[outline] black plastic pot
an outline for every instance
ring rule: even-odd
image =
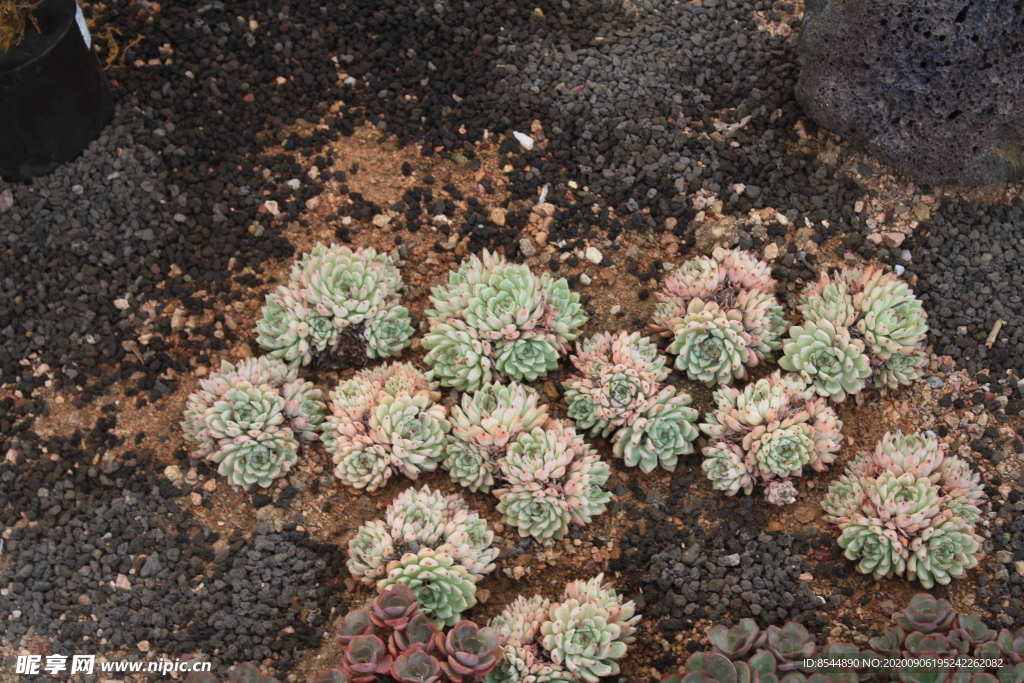
[[[6,53],[0,53],[0,176],[5,180],[24,180],[48,173],[61,164],[76,158],[90,141],[96,138],[113,115],[113,99],[106,77],[96,57],[88,47],[77,17],[78,7],[76,0],[42,0],[33,11],[39,30],[30,21],[22,42]]]

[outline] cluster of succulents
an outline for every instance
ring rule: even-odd
[[[560,358],[577,335],[576,331],[586,320],[577,293],[571,292],[565,279],[554,279],[548,272],[538,277],[525,265],[509,263],[504,257],[484,250],[481,256],[473,255],[449,276],[448,285],[432,289],[432,309],[425,311],[432,326],[423,340],[423,347],[429,351],[424,360],[431,366],[430,376],[444,385],[463,391],[477,390],[497,375],[517,380],[532,381],[555,369]]]
[[[312,383],[298,378],[296,369],[289,369],[284,363],[264,357],[246,359],[236,366],[225,361],[219,370],[200,380],[199,388],[188,397],[181,424],[185,437],[194,444],[196,455],[218,464],[218,471],[231,483],[247,490],[254,486],[269,487],[273,480],[285,475],[297,461],[300,443],[315,440],[324,418],[324,407],[320,391]]]
[[[452,683],[470,683],[482,681],[502,659],[504,653],[498,633],[492,628],[480,626],[469,620],[459,621],[446,632],[430,621],[422,611],[409,586],[398,584],[378,595],[368,610],[352,610],[338,621],[335,636],[343,652],[341,664],[313,675],[310,683],[367,683],[392,680],[401,683],[434,683],[444,676]],[[278,683],[277,679],[264,675],[250,662],[232,668],[228,673],[227,683]],[[195,673],[186,677],[186,683],[218,683],[217,678],[209,673]]]
[[[538,405],[539,395],[532,388],[512,382],[507,385],[486,382],[477,392],[463,394],[460,406],[452,408],[452,427],[442,464],[454,481],[475,491],[491,492],[500,499],[497,507],[505,523],[516,526],[522,536],[561,539],[567,532],[570,521],[584,526],[604,511],[612,495],[602,489],[610,474],[610,468],[569,423],[548,417],[545,405]]]
[[[399,584],[379,594],[370,609],[350,611],[339,623],[335,637],[345,652],[341,665],[331,670],[333,683],[369,683],[386,674],[399,683],[433,683],[444,676],[453,683],[468,683],[482,680],[502,660],[503,653],[496,630],[465,620],[458,621],[446,633],[425,615],[409,587]]]
[[[619,674],[618,661],[625,656],[629,645],[634,641],[635,624],[640,618],[632,601],[623,603],[614,590],[603,582],[603,574],[588,581],[577,580],[568,584],[560,602],[554,603],[540,596],[529,598],[519,597],[489,624],[497,632],[504,650],[504,657],[485,679],[485,683],[572,683],[580,681],[594,683],[601,677]]]
[[[924,340],[927,332],[926,313],[908,285],[892,274],[873,266],[865,269],[844,267],[832,277],[824,273],[802,293],[798,307],[805,320],[804,325],[792,327],[778,364],[788,371],[798,373],[821,395],[840,401],[864,388],[868,383],[877,388],[893,388],[910,383],[922,375],[926,359]]]
[[[899,576],[919,580],[924,587],[931,588],[935,583],[946,584],[953,578],[961,577],[983,557],[981,537],[975,531],[974,523],[981,515],[980,507],[986,495],[978,473],[972,471],[964,459],[946,454],[947,447],[929,434],[885,433],[873,451],[860,454],[849,466],[845,474],[832,483],[822,503],[828,521],[837,525],[841,533],[838,542],[849,559],[858,561],[858,569],[877,578]]]
[[[330,412],[322,427],[322,442],[336,464],[334,473],[346,486],[373,491],[383,486],[395,471],[415,480],[421,471],[434,471],[443,458],[447,434],[450,429],[446,407],[435,402],[441,397],[435,390],[436,386],[411,364],[391,363],[356,375],[338,385],[330,394]]]
[[[675,367],[688,375],[690,379],[713,386],[746,377],[746,369],[762,362],[781,347],[781,337],[786,329],[782,308],[775,295],[776,282],[771,276],[771,266],[745,251],[737,250],[717,250],[712,257],[700,256],[683,264],[665,280],[651,327],[665,337],[672,338],[668,351],[677,356]]]
[[[867,649],[844,643],[831,643],[819,653],[816,644],[804,627],[794,623],[761,631],[752,619],[742,619],[736,627],[717,625],[706,632],[713,652],[692,654],[680,672],[664,677],[660,683],[751,683],[876,683],[922,681],[954,681],[960,683],[1024,683],[1024,629],[996,631],[987,627],[980,617],[957,614],[944,599],[937,599],[925,593],[912,597],[906,609],[891,614],[895,625],[886,628],[882,635],[869,639]],[[805,667],[806,662],[827,661],[827,666]],[[904,666],[879,666],[895,660],[904,660]]]
[[[791,622],[781,627],[771,626],[762,631],[752,619],[742,619],[735,628],[717,624],[706,632],[712,647],[711,653],[698,652],[689,657],[679,673],[671,674],[662,678],[661,683],[693,683],[713,681],[717,683],[749,683],[754,680],[763,683],[806,683],[857,683],[857,669],[804,668],[805,660],[816,656],[823,659],[845,659],[855,657],[856,651],[842,644],[830,645],[820,654],[812,636],[802,625]],[[803,673],[812,673],[809,678]]]
[[[352,576],[383,593],[399,584],[409,586],[421,611],[433,624],[454,625],[462,612],[476,604],[476,584],[496,567],[493,562],[500,550],[491,547],[494,535],[484,519],[468,508],[458,494],[447,495],[425,488],[410,488],[398,495],[387,508],[384,520],[372,520],[362,525],[349,542],[348,568]]]
[[[638,465],[645,474],[660,466],[673,472],[679,456],[691,453],[698,431],[694,425],[700,414],[690,406],[691,396],[662,385],[669,373],[665,359],[650,340],[637,333],[622,332],[615,334],[605,332],[577,344],[577,354],[571,359],[579,373],[564,383],[568,415],[581,428],[606,437],[613,432],[614,453],[632,467]]]
[[[257,342],[271,358],[283,360],[292,368],[315,361],[357,367],[367,360],[399,355],[410,343],[413,332],[408,310],[401,305],[399,291],[403,285],[400,273],[387,254],[377,253],[373,248],[352,250],[343,246],[319,244],[292,266],[288,282],[267,295],[261,318],[256,324]]]
[[[791,478],[801,475],[805,466],[824,472],[842,446],[842,423],[825,398],[820,398],[797,376],[776,372],[741,389],[721,386],[714,394],[717,407],[706,416],[707,422],[700,424],[700,429],[710,438],[703,450],[703,469],[716,489],[733,496],[741,489],[749,496],[757,483],[764,483],[766,500],[774,504],[788,504],[795,501],[796,490]]]

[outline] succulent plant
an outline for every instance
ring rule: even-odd
[[[564,279],[555,280],[548,272],[537,278],[527,266],[508,263],[502,256],[484,251],[481,256],[474,255],[464,261],[458,269],[450,274],[447,285],[433,288],[431,300],[433,308],[425,312],[432,325],[422,344],[428,352],[424,360],[431,366],[430,378],[462,391],[475,391],[499,374],[515,380],[532,381],[554,369],[586,318],[579,303],[579,294],[570,291]]]
[[[910,601],[904,610],[892,614],[893,621],[905,631],[909,633],[916,632],[928,634],[947,629],[958,616],[945,599],[937,599],[928,594],[917,594]]]
[[[402,630],[418,612],[419,605],[412,591],[406,585],[398,584],[386,590],[381,591],[374,601],[373,608],[370,618],[375,625],[381,628],[389,627],[396,630]]]
[[[614,431],[615,454],[631,466],[640,466],[643,472],[649,472],[659,465],[673,472],[679,455],[693,452],[692,441],[699,435],[694,425],[699,414],[689,406],[692,399],[686,394],[676,395],[673,387],[662,388],[661,383],[667,376],[666,360],[660,356],[652,342],[636,333],[621,332],[616,335],[607,332],[577,344],[577,355],[571,358],[581,375],[572,376],[564,383],[568,414],[578,426],[595,434],[607,436]]]
[[[713,395],[718,406],[699,427],[711,438],[703,451],[705,459],[702,467],[716,489],[733,495],[741,489],[749,495],[758,481],[777,483],[768,489],[770,502],[781,504],[792,500],[795,489],[783,483],[790,477],[800,476],[805,465],[817,471],[824,471],[842,445],[842,423],[823,398],[814,398],[814,392],[799,378],[776,371],[773,375],[759,380],[741,390],[722,386]]]
[[[278,361],[262,357],[244,360],[236,366],[224,361],[219,371],[200,381],[199,389],[189,396],[181,425],[186,438],[196,445],[196,454],[218,464],[218,470],[230,483],[248,490],[254,485],[267,488],[275,479],[285,475],[297,461],[301,441],[315,440],[324,418],[324,407],[319,390]]]
[[[421,472],[435,470],[443,457],[447,434],[451,426],[447,418],[447,409],[435,402],[439,396],[423,374],[410,364],[392,363],[373,370],[359,373],[339,385],[330,395],[330,413],[322,427],[322,441],[336,464],[335,475],[345,484],[354,488],[373,491],[385,484],[394,471],[416,480]]]
[[[603,582],[603,574],[588,581],[575,581],[568,584],[560,602],[552,604],[540,596],[529,598],[519,597],[489,623],[505,649],[501,661],[484,680],[490,683],[565,683],[582,680],[592,683],[600,676],[618,673],[617,661],[625,655],[627,646],[634,641],[635,624],[639,619],[632,602],[623,603],[613,589]]]
[[[651,327],[663,336],[673,338],[668,351],[677,356],[675,367],[693,379],[711,386],[726,384],[746,376],[746,368],[755,366],[781,347],[781,336],[785,330],[781,306],[775,296],[776,282],[772,279],[769,265],[746,252],[735,250],[717,250],[712,257],[702,256],[685,263],[665,280]]]
[[[353,683],[369,683],[376,680],[376,674],[385,674],[389,672],[394,658],[388,652],[383,641],[377,635],[361,635],[353,638],[346,647],[341,668],[348,675]]]
[[[610,475],[610,469],[571,426],[561,421],[552,419],[544,426],[521,432],[509,446],[505,456],[497,462],[506,486],[492,491],[499,498],[498,509],[505,523],[516,526],[522,536],[560,539],[567,533],[570,520],[583,526],[605,510],[612,495],[601,488]]]
[[[377,625],[407,621],[415,615],[410,606],[414,603],[436,624],[455,624],[460,613],[475,603],[475,584],[496,566],[492,563],[500,551],[491,547],[493,533],[482,518],[467,507],[460,496],[431,491],[428,486],[418,490],[410,488],[398,495],[387,508],[384,521],[372,520],[361,526],[349,543],[348,570],[366,585],[376,585],[382,597],[375,605],[372,620]]]
[[[451,417],[452,433],[448,435],[442,467],[449,471],[453,481],[474,491],[488,492],[495,483],[495,476],[498,472],[498,460],[503,457],[510,443],[522,433],[543,425],[548,419],[546,406],[538,405],[539,395],[532,388],[511,382],[507,385],[485,382],[478,391],[463,394],[460,405],[453,407]]]
[[[916,578],[928,589],[936,583],[946,584],[976,565],[982,556],[981,541],[972,524],[980,515],[979,505],[985,496],[978,474],[970,471],[966,462],[955,456],[946,456],[946,447],[931,436],[919,433],[906,435],[899,432],[885,434],[872,452],[862,454],[851,463],[844,475],[832,483],[822,503],[828,521],[837,525],[841,532],[838,542],[849,559],[859,560],[858,570],[879,577],[899,575]]]
[[[441,666],[437,659],[416,644],[395,658],[390,670],[392,677],[400,683],[433,683],[439,679],[442,673]]]
[[[798,373],[814,385],[819,394],[841,402],[846,395],[857,393],[866,381],[878,388],[892,388],[909,383],[921,376],[925,362],[924,339],[927,332],[926,316],[921,303],[905,282],[877,267],[863,269],[844,267],[832,276],[822,273],[818,281],[809,285],[802,294],[798,307],[807,323],[791,328],[780,364],[784,369]]]
[[[339,623],[336,632],[336,639],[341,646],[347,647],[352,638],[362,635],[372,635],[376,633],[377,627],[372,614],[365,610],[354,610],[347,613]]]
[[[798,373],[805,382],[809,383],[817,394],[841,402],[849,395],[855,394],[862,390],[867,379],[871,374],[869,359],[864,353],[864,342],[859,339],[852,339],[847,328],[837,327],[827,319],[807,321],[803,327],[795,326],[790,329],[790,339],[783,344],[784,355],[779,359],[779,365],[785,370]]]
[[[351,683],[351,676],[339,666],[333,668],[316,672],[311,679],[309,683]]]
[[[418,612],[407,623],[403,628],[394,631],[389,642],[389,650],[396,656],[413,646],[417,646],[429,654],[436,650],[436,637],[442,633],[438,627],[429,621],[425,614]]]
[[[361,365],[367,357],[373,359],[397,355],[410,343],[413,332],[407,309],[399,303],[402,284],[400,273],[387,254],[379,254],[373,249],[352,250],[343,246],[319,244],[292,265],[288,283],[267,295],[261,318],[256,325],[258,344],[267,351],[270,358],[283,360],[292,368],[308,364],[315,359],[325,361],[335,360]]]
[[[473,622],[464,620],[457,623],[449,631],[445,638],[439,633],[435,638],[437,649],[448,659],[441,662],[441,666],[448,678],[457,683],[467,680],[479,680],[488,674],[501,660],[504,654],[499,642],[499,635],[493,628],[487,627],[482,628]]]
[[[775,505],[786,505],[795,503],[797,491],[795,485],[792,481],[787,479],[771,481],[766,484],[764,493],[766,501]]]
[[[732,660],[743,658],[753,650],[761,646],[768,635],[761,631],[753,619],[746,618],[741,620],[737,626],[732,628],[722,625],[716,625],[709,629],[706,634],[715,654],[722,655]]]

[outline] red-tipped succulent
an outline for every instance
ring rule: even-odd
[[[388,673],[393,662],[393,658],[388,652],[382,640],[375,635],[360,635],[351,639],[345,652],[342,670],[350,676],[352,683],[370,683],[376,679],[376,675]]]
[[[348,673],[339,667],[329,669],[317,672],[311,679],[311,683],[351,683],[352,679]]]
[[[436,658],[426,652],[419,645],[414,645],[394,659],[390,672],[391,676],[400,683],[435,683],[440,678],[441,670],[441,665]]]
[[[375,600],[372,607],[373,611],[371,617],[373,623],[382,628],[389,627],[397,630],[405,627],[413,616],[418,613],[419,606],[413,593],[406,585],[398,584],[381,592]]]
[[[435,636],[442,633],[438,627],[429,621],[425,614],[419,613],[412,617],[403,629],[397,629],[392,633],[389,643],[389,648],[392,654],[396,656],[414,646],[418,646],[430,655],[436,648]]]
[[[368,611],[362,610],[355,610],[347,613],[343,619],[339,622],[336,632],[336,639],[342,647],[347,647],[352,639],[357,636],[364,635],[371,635],[375,634],[377,629],[372,620],[372,616]]]
[[[490,627],[481,628],[472,621],[462,620],[450,629],[446,637],[439,633],[435,638],[438,648],[447,659],[440,666],[451,680],[457,682],[481,679],[489,673],[502,659],[503,651],[500,646],[498,633]]]

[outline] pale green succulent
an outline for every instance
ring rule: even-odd
[[[976,565],[982,556],[981,541],[972,524],[979,516],[984,493],[978,474],[972,472],[961,458],[945,456],[946,447],[931,435],[886,433],[873,452],[862,454],[850,463],[846,473],[832,484],[822,503],[827,520],[837,525],[841,532],[838,542],[849,559],[857,560],[860,571],[879,577],[898,575],[918,579],[927,589],[936,583],[945,584]]]
[[[797,493],[796,488],[792,480],[788,480],[778,481],[769,481],[765,488],[765,498],[767,502],[776,505],[786,505],[795,503]]]
[[[533,381],[556,369],[562,352],[560,344],[554,335],[538,333],[528,337],[524,336],[510,341],[506,340],[495,342],[495,350],[494,367],[500,374],[518,381]]]
[[[691,378],[709,385],[725,384],[745,376],[745,366],[755,366],[781,347],[781,336],[785,329],[781,306],[775,295],[776,282],[771,278],[771,267],[750,254],[737,250],[717,250],[713,257],[701,256],[684,264],[665,280],[652,327],[664,336],[675,337],[669,352],[677,355],[676,367]]]
[[[875,387],[892,389],[915,380],[922,375],[925,362],[924,339],[927,332],[926,316],[921,301],[916,298],[907,284],[879,268],[873,266],[865,269],[844,267],[832,277],[823,272],[817,282],[810,284],[801,296],[799,307],[806,321],[813,321],[820,329],[823,321],[830,322],[840,337],[850,337],[853,346],[863,342],[863,354],[868,357],[872,383]],[[789,362],[801,371],[804,364]]]
[[[673,331],[674,339],[668,348],[669,352],[677,356],[675,367],[686,374],[691,380],[704,382],[708,387],[728,383],[746,376],[746,365],[754,365],[757,359],[749,350],[750,340],[742,326],[742,315],[737,311],[723,311],[717,303],[694,299],[689,303],[686,316],[678,319]]]
[[[568,414],[580,428],[605,437],[618,427],[632,423],[649,405],[660,389],[660,384],[667,376],[666,359],[660,355],[652,342],[638,333],[621,332],[615,335],[607,332],[577,344],[577,355],[572,357],[572,362],[581,374],[570,377],[563,385],[566,389],[565,398],[569,408]]]
[[[362,525],[349,542],[348,568],[352,576],[382,591],[400,582],[413,590],[422,609],[435,623],[454,624],[459,613],[475,603],[475,583],[495,568],[494,562],[500,550],[491,547],[494,535],[484,520],[469,508],[458,494],[447,495],[424,486],[420,489],[408,488],[397,496],[387,508],[384,520],[372,520]],[[453,591],[450,604],[443,604],[445,591]]]
[[[438,549],[422,548],[416,553],[408,552],[400,559],[389,563],[386,577],[377,582],[378,591],[383,591],[399,584],[407,586],[414,594],[422,612],[437,626],[454,626],[462,612],[474,606],[477,602],[475,596],[476,589],[474,577],[463,567],[457,564],[446,550],[451,546],[443,546]]]
[[[675,387],[665,387],[632,422],[618,430],[613,437],[613,452],[617,457],[621,457],[628,466],[639,466],[642,472],[649,473],[659,465],[669,471],[674,471],[680,455],[693,453],[693,443],[699,434],[695,425],[700,413],[691,407],[691,397],[687,394],[675,394]]]
[[[345,485],[373,492],[387,481],[392,470],[415,480],[421,472],[436,469],[444,454],[447,434],[451,426],[447,419],[447,408],[434,402],[439,397],[423,374],[408,364],[393,363],[373,370],[360,373],[340,384],[331,394],[330,413],[322,427],[322,438],[325,448],[336,464],[335,474]]]
[[[568,524],[570,520],[568,505],[557,489],[544,487],[537,483],[514,485],[493,491],[499,500],[497,510],[502,516],[502,521],[517,527],[521,536],[530,536],[541,539],[551,538],[560,539],[568,532]]]
[[[428,353],[424,360],[431,366],[431,378],[463,391],[473,391],[492,379],[496,373],[516,379],[533,380],[554,369],[567,344],[576,338],[576,331],[586,320],[577,294],[570,291],[565,280],[555,280],[547,272],[537,278],[526,265],[508,263],[503,257],[485,250],[481,256],[474,255],[464,261],[458,269],[450,273],[447,286],[433,288],[431,300],[433,307],[426,312],[432,326],[422,343]]]
[[[617,661],[626,655],[627,645],[621,638],[623,628],[609,619],[608,611],[594,602],[581,602],[571,598],[551,608],[551,619],[541,625],[542,643],[554,663],[559,664],[589,683],[596,683],[600,677],[619,674],[619,667]]]
[[[790,339],[783,344],[784,355],[779,359],[779,365],[785,370],[798,373],[805,382],[810,383],[817,394],[841,402],[849,395],[858,393],[871,373],[869,358],[864,353],[864,343],[858,339],[851,339],[849,332],[845,327],[835,327],[828,319],[807,320],[804,326],[795,326],[790,329]]]
[[[571,426],[559,420],[549,420],[546,426],[522,432],[509,444],[505,456],[499,459],[498,464],[506,486],[492,491],[499,498],[498,509],[506,523],[517,526],[521,535],[561,539],[567,531],[569,521],[584,525],[605,510],[612,495],[601,488],[610,476],[610,469]]]
[[[218,471],[232,485],[236,485],[248,490],[255,484],[265,488],[272,484],[273,480],[285,475],[297,461],[298,442],[289,428],[270,426],[252,435],[246,433],[232,439],[222,440],[220,448],[209,459],[219,464]]]
[[[486,383],[476,392],[463,394],[461,404],[453,408],[451,418],[453,429],[448,437],[442,466],[449,471],[453,481],[474,491],[490,491],[498,471],[498,459],[503,456],[510,442],[523,432],[532,430],[547,421],[547,407],[538,404],[539,395],[531,388],[513,382],[507,385]]]
[[[334,349],[344,330],[361,329],[357,337],[363,352],[371,358],[396,355],[409,345],[413,332],[406,309],[400,305],[399,291],[403,286],[400,274],[387,254],[379,254],[373,249],[352,250],[343,246],[319,244],[293,264],[287,284],[268,294],[261,318],[257,323],[257,343],[267,350],[270,358],[284,360],[291,368],[310,363],[315,356],[326,356]]]
[[[749,494],[758,481],[782,480],[801,475],[805,465],[817,471],[824,471],[842,445],[841,422],[835,412],[823,398],[813,398],[814,393],[804,381],[794,375],[783,375],[779,371],[740,390],[721,386],[714,395],[717,406],[699,427],[712,439],[704,449],[705,461],[703,468],[715,488],[733,495],[741,488]]]
[[[299,441],[315,440],[323,419],[324,408],[319,390],[310,383],[300,379],[282,363],[264,357],[249,359],[236,365],[224,361],[220,370],[201,380],[199,388],[188,397],[181,425],[187,439],[196,444],[196,455],[220,464],[220,470],[232,483],[248,489],[254,485],[269,486],[272,479],[282,476],[296,463]]]
[[[583,680],[594,683],[598,677],[619,673],[617,661],[625,655],[628,645],[634,642],[635,625],[640,619],[633,602],[623,602],[612,588],[603,582],[604,576],[600,574],[589,581],[578,580],[568,583],[559,603],[552,603],[539,595],[528,599],[520,596],[489,623],[505,646],[504,659],[486,680],[496,683],[566,683]]]
[[[489,622],[489,626],[495,629],[505,642],[518,646],[530,645],[539,632],[541,623],[548,619],[548,611],[551,601],[538,594],[530,598],[519,596],[511,603],[506,606],[501,613]]]
[[[962,578],[966,571],[977,566],[981,552],[981,540],[969,522],[961,518],[953,517],[928,527],[910,544],[910,556],[907,563],[907,572],[909,576],[915,576],[925,588],[930,589],[936,583],[946,585],[954,578]]]

